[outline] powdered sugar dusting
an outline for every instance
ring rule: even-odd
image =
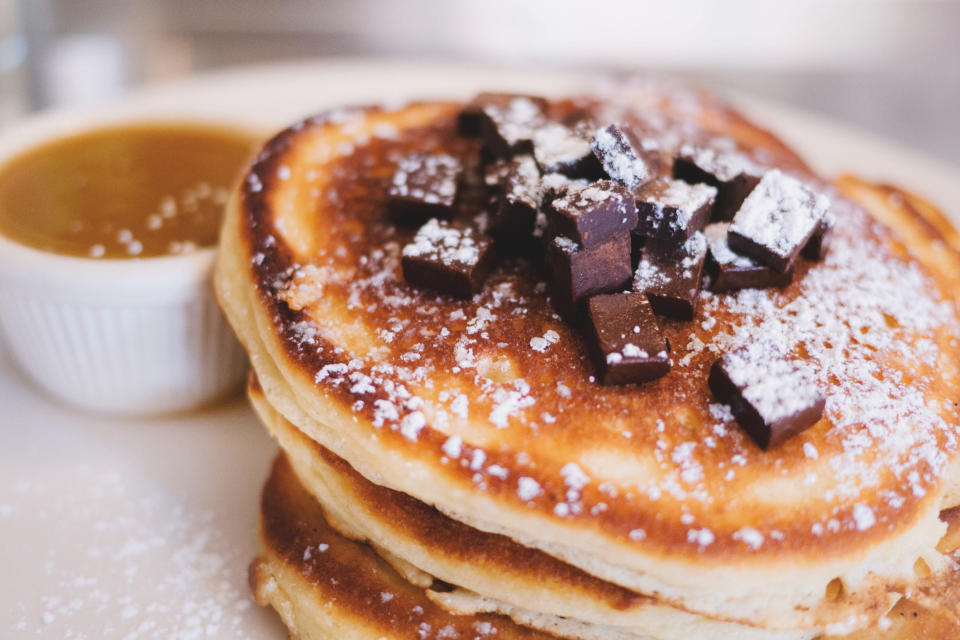
[[[729,231],[741,234],[780,255],[788,255],[791,251],[799,250],[812,233],[829,208],[829,200],[824,194],[817,194],[799,180],[774,169],[766,172],[759,183],[745,200],[735,216]]]
[[[460,162],[455,158],[446,154],[434,155],[413,154],[402,158],[399,162],[390,187],[390,194],[400,197],[409,197],[435,204],[451,204],[456,193],[457,181],[461,168]]]
[[[724,222],[707,225],[703,232],[705,235],[710,252],[713,257],[719,264],[726,265],[731,265],[739,267],[749,267],[756,266],[756,263],[750,258],[734,252],[730,248],[727,240],[730,223],[725,223]]]
[[[497,131],[507,144],[512,146],[524,140],[530,140],[537,125],[541,124],[542,118],[542,111],[536,102],[524,96],[512,97],[505,108],[495,104],[488,104],[483,106],[483,110],[496,125]]]
[[[635,188],[643,182],[648,176],[648,169],[645,162],[632,147],[624,135],[615,127],[610,126],[597,131],[591,145],[601,161],[604,170],[611,179],[631,189]]]
[[[559,123],[547,123],[535,131],[533,135],[534,155],[538,164],[545,169],[571,166],[590,156],[591,152],[589,140],[579,133]]]
[[[45,585],[40,593],[24,593],[22,601],[10,603],[4,637],[22,637],[176,639],[208,637],[252,638],[264,629],[257,621],[266,614],[253,604],[246,582],[247,550],[232,548],[217,524],[225,514],[192,509],[173,501],[165,489],[157,485],[147,499],[139,489],[135,495],[122,475],[85,468],[73,468],[70,486],[57,481],[55,491],[39,483],[20,483],[8,497],[0,486],[0,495],[24,506],[13,516],[22,520],[16,525],[36,531],[35,546],[26,549],[36,560],[36,584]]]
[[[743,396],[767,422],[774,422],[793,415],[816,403],[820,398],[820,392],[803,369],[785,358],[775,345],[763,340],[757,340],[737,350],[731,351],[723,356],[723,368],[733,384],[742,389]]]
[[[541,492],[541,488],[538,482],[532,478],[528,477],[519,477],[518,482],[517,493],[519,498],[523,501],[529,501],[539,496]]]
[[[644,227],[655,235],[665,235],[665,230],[675,233],[687,229],[694,214],[713,201],[717,194],[717,188],[704,184],[689,184],[680,180],[665,180],[655,182],[645,188],[638,199],[648,204],[648,219],[644,221]]]
[[[475,232],[470,228],[463,229],[444,225],[434,218],[429,220],[417,233],[412,242],[403,248],[403,257],[421,257],[435,259],[445,264],[453,265],[457,264],[469,267],[475,265],[479,260],[481,256],[480,248],[475,240]]]
[[[761,169],[749,158],[743,154],[725,149],[718,149],[712,146],[697,146],[686,144],[680,147],[679,155],[689,159],[697,166],[713,175],[722,182],[728,182],[740,175],[745,174],[759,175]]]
[[[733,534],[733,539],[741,541],[752,549],[758,549],[764,544],[764,536],[757,529],[746,527],[739,530]]]

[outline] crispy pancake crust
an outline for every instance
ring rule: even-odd
[[[833,251],[824,264],[801,264],[794,285],[779,293],[705,297],[703,322],[664,324],[676,365],[668,377],[643,387],[602,388],[594,384],[582,339],[554,315],[532,267],[510,263],[496,272],[473,301],[451,300],[409,287],[400,279],[396,251],[409,234],[386,223],[383,198],[396,158],[411,150],[470,154],[474,143],[451,135],[457,105],[439,103],[337,112],[299,124],[268,143],[232,204],[224,231],[216,284],[223,305],[251,355],[271,402],[292,422],[378,484],[408,493],[477,528],[506,534],[604,578],[706,614],[790,629],[835,621],[836,609],[823,603],[824,587],[837,575],[860,611],[843,623],[861,627],[877,615],[889,589],[911,583],[915,559],[924,555],[936,572],[945,564],[932,552],[944,529],[936,515],[954,493],[956,456],[958,324],[952,301],[954,282],[912,257],[929,253],[929,245],[906,242],[848,201],[837,208],[841,221]],[[825,420],[771,453],[757,450],[708,395],[705,372],[719,349],[757,336],[794,338],[829,398]],[[667,139],[698,141],[723,132],[763,164],[780,166],[814,181],[798,158],[770,136],[716,103],[646,96],[657,113],[590,103],[555,102],[556,116],[583,107],[603,118],[631,120],[667,145]],[[560,338],[546,354],[531,350],[529,340],[553,329]],[[534,481],[538,493],[517,492],[521,477]]]

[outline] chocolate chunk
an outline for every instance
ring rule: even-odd
[[[708,225],[703,232],[706,238],[708,251],[705,269],[709,280],[709,289],[715,292],[720,292],[751,288],[785,287],[792,281],[793,271],[782,274],[757,263],[748,257],[737,254],[730,249],[728,242],[728,230],[730,223],[721,222]]]
[[[762,170],[743,154],[735,151],[725,152],[710,148],[684,145],[674,159],[673,170],[674,177],[692,184],[703,183],[714,187],[718,190],[711,216],[712,221],[730,221],[744,200],[759,182],[762,176]]]
[[[744,201],[734,218],[728,232],[728,241],[731,249],[781,273],[788,271],[793,265],[796,258],[815,232],[830,206],[827,197],[814,191],[798,180],[775,169],[766,172],[762,180]]]
[[[592,249],[607,241],[615,235],[632,230],[637,224],[637,213],[633,195],[625,188],[610,181],[602,181],[583,187],[569,187],[560,195],[544,206],[551,235],[568,237],[587,249]]]
[[[558,123],[548,123],[535,131],[533,138],[533,153],[541,172],[545,174],[558,173],[572,177],[599,178],[601,174],[600,166],[591,149],[589,135],[582,130],[572,129]]]
[[[585,187],[589,185],[589,181],[585,179],[574,179],[559,173],[549,173],[542,175],[540,182],[540,197],[541,209],[547,206],[554,200],[564,194],[570,189],[577,189]]]
[[[634,231],[631,234],[631,265],[634,271],[635,271],[642,256],[643,249],[647,241],[647,237]]]
[[[585,249],[569,238],[561,236],[555,237],[549,242],[547,251],[553,278],[554,295],[558,308],[562,311],[572,309],[578,301],[593,294],[621,290],[628,284],[632,275],[630,260],[630,232],[621,232],[606,242],[591,249]]]
[[[492,250],[492,240],[470,228],[456,226],[448,222],[431,219],[418,230],[412,242],[404,246],[401,259],[403,275],[408,283],[434,289],[457,296],[468,297],[478,290],[493,266],[495,256]]]
[[[507,110],[514,99],[521,98],[533,104],[542,114],[547,108],[547,101],[540,97],[523,95],[485,92],[479,94],[466,104],[459,114],[457,121],[459,134],[470,136],[476,136],[481,134],[483,121],[487,119],[484,110],[489,107],[503,110]]]
[[[450,155],[437,155],[412,154],[400,160],[388,191],[388,211],[395,222],[410,225],[418,225],[433,217],[449,217],[455,204],[462,168],[460,161]]]
[[[825,398],[809,377],[795,364],[784,357],[773,345],[760,341],[749,346],[726,354],[712,365],[707,384],[718,401],[728,405],[740,425],[762,449],[766,450],[779,444],[812,426],[822,418],[825,406]]]
[[[606,174],[610,179],[632,191],[640,187],[651,177],[651,173],[642,154],[642,147],[631,132],[617,125],[610,125],[597,131],[591,143],[591,148]]]
[[[655,313],[683,320],[692,320],[697,310],[703,266],[707,251],[706,239],[702,233],[695,233],[680,249],[655,242],[648,242],[644,248],[634,276],[633,291],[646,294]]]
[[[553,239],[548,233],[546,216],[542,210],[538,210],[535,217],[533,233],[533,237],[542,241],[543,243],[542,248],[546,251],[549,241]]]
[[[658,241],[680,246],[696,232],[702,229],[708,221],[717,192],[716,188],[703,184],[690,184],[680,180],[658,179],[646,184],[637,195],[636,204],[638,211],[639,223],[636,231]]]
[[[588,306],[590,329],[588,343],[596,364],[598,381],[606,385],[641,383],[660,378],[669,372],[671,364],[668,353],[668,346],[660,331],[649,302],[642,293],[620,293],[594,296],[589,299]]]
[[[464,218],[471,215],[481,217],[493,211],[494,202],[490,191],[486,183],[486,174],[489,168],[482,163],[478,153],[466,153],[460,158],[462,167],[453,210],[449,218]]]
[[[533,137],[535,132],[545,124],[544,108],[545,104],[544,100],[525,96],[514,96],[502,94],[491,94],[493,97],[479,107],[479,133],[483,141],[483,148],[488,157],[507,157],[521,153],[531,153],[533,149]]]
[[[819,223],[816,230],[804,247],[801,254],[805,259],[813,261],[820,261],[825,257],[828,251],[832,236],[832,232],[836,222],[832,216],[826,215]]]
[[[514,158],[507,164],[498,199],[498,206],[490,225],[490,232],[496,239],[498,248],[506,249],[508,253],[515,253],[519,250],[528,247],[533,234],[539,204],[540,176],[536,164],[530,155],[522,155]]]
[[[493,198],[497,198],[502,191],[503,185],[510,170],[511,159],[499,158],[485,165],[483,170],[484,174],[484,183],[488,193]]]

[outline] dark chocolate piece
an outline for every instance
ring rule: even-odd
[[[491,199],[491,194],[486,183],[486,175],[488,168],[481,160],[478,153],[467,153],[460,157],[462,167],[453,210],[448,218],[465,218],[472,215],[478,219],[487,218],[494,209],[495,202]],[[483,231],[483,225],[479,225],[478,230]]]
[[[445,218],[451,214],[456,199],[458,187],[463,168],[461,162],[452,156],[440,154],[436,155],[414,154],[405,157],[399,162],[388,191],[388,211],[395,222],[410,225],[418,225],[433,217]]]
[[[684,320],[693,320],[698,305],[702,271],[707,251],[707,244],[703,233],[696,233],[679,249],[672,246],[650,241],[644,248],[634,276],[633,287],[634,292],[646,294],[654,311],[657,314]]]
[[[457,296],[468,297],[477,291],[493,267],[495,255],[492,249],[492,239],[469,228],[457,226],[447,222],[431,219],[418,230],[412,242],[403,247],[401,263],[404,277],[408,283],[434,289]]]
[[[802,257],[811,261],[819,261],[823,259],[829,250],[835,221],[832,216],[826,215],[819,223],[816,230],[804,247],[801,253]]]
[[[499,158],[485,165],[484,170],[484,183],[488,193],[493,198],[497,198],[501,192],[504,183],[510,169],[510,159]]]
[[[547,223],[547,219],[545,214],[542,209],[537,211],[535,218],[533,233],[533,237],[539,240],[543,243],[542,248],[546,251],[550,240],[553,238],[548,234]]]
[[[559,173],[549,173],[543,175],[540,180],[540,204],[542,209],[549,205],[554,200],[564,194],[570,189],[582,188],[589,185],[589,181],[585,179],[574,179]]]
[[[507,109],[512,101],[517,98],[522,98],[532,103],[542,113],[547,109],[547,102],[544,98],[526,95],[484,92],[479,94],[466,104],[459,114],[457,120],[458,132],[467,136],[476,136],[481,134],[483,122],[487,117],[484,113],[484,108],[493,107],[501,109]]]
[[[501,96],[497,99],[488,102],[480,108],[479,132],[483,142],[483,149],[488,158],[507,157],[522,153],[533,153],[533,137],[536,131],[545,124],[544,101],[525,96]]]
[[[631,234],[631,265],[634,271],[635,271],[642,256],[642,252],[647,240],[646,236],[639,234],[634,230]]]
[[[716,188],[705,184],[690,184],[684,181],[661,178],[653,181],[644,186],[638,194],[636,199],[639,221],[637,232],[659,241],[679,246],[685,242],[696,232],[702,229],[708,221],[717,192]]]
[[[520,249],[528,247],[533,234],[539,204],[540,176],[536,164],[530,155],[522,155],[514,158],[508,163],[500,189],[497,208],[490,225],[490,232],[496,239],[498,248],[506,249],[508,253],[515,253]]]
[[[673,168],[673,177],[692,184],[705,183],[718,189],[711,216],[712,221],[730,221],[744,200],[759,182],[762,176],[762,170],[743,154],[732,150],[727,152],[705,147],[696,147],[685,144],[674,159]]]
[[[785,287],[791,283],[793,276],[793,269],[783,274],[777,272],[731,250],[728,243],[728,230],[730,223],[720,222],[708,225],[704,230],[708,251],[705,269],[709,280],[709,290],[716,292],[722,292],[750,288]]]
[[[707,383],[718,402],[729,405],[735,418],[761,449],[768,450],[812,426],[822,418],[826,400],[812,380],[794,363],[785,358],[772,344],[759,341],[744,348],[725,354],[713,364]]]
[[[621,232],[606,242],[591,249],[585,249],[569,238],[561,236],[555,237],[549,242],[547,251],[553,276],[553,288],[558,307],[562,310],[570,309],[580,300],[593,294],[622,290],[630,281],[632,274],[630,259],[630,232]]]
[[[625,188],[610,181],[601,181],[584,187],[569,187],[544,207],[551,235],[568,237],[586,249],[592,249],[604,243],[615,235],[632,230],[637,224],[637,213],[633,195]]]
[[[610,125],[597,131],[591,143],[591,148],[606,175],[612,180],[632,191],[636,190],[652,177],[650,170],[642,154],[642,148],[630,131],[617,125]]]
[[[577,178],[600,178],[601,169],[598,161],[591,150],[589,134],[581,130],[573,129],[558,123],[547,123],[535,131],[533,137],[533,153],[541,172],[545,174],[558,173]]]
[[[728,241],[731,249],[781,273],[788,271],[803,248],[814,234],[829,208],[829,201],[826,196],[815,192],[799,180],[774,169],[765,173],[764,177],[739,208],[728,231]]]
[[[597,377],[601,384],[610,385],[641,383],[660,378],[669,372],[671,365],[666,341],[662,335],[648,300],[642,293],[620,293],[594,296],[588,300],[588,311],[590,322],[590,333],[588,343],[596,364]]]

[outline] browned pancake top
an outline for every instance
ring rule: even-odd
[[[398,158],[412,151],[443,151],[470,160],[477,143],[454,136],[456,105],[436,103],[406,108],[401,122],[384,109],[336,111],[297,125],[271,140],[248,175],[242,191],[243,222],[254,283],[289,358],[320,393],[352,410],[358,429],[368,430],[431,469],[437,479],[584,527],[596,528],[662,551],[694,549],[704,558],[796,552],[826,554],[894,532],[935,494],[955,456],[960,325],[952,302],[932,274],[925,271],[895,235],[853,204],[834,197],[839,224],[830,254],[823,263],[800,263],[793,284],[785,289],[704,296],[694,322],[660,321],[672,348],[673,369],[663,379],[641,386],[605,387],[595,384],[582,337],[553,313],[542,274],[524,261],[505,262],[470,301],[448,298],[404,283],[398,253],[413,231],[393,226],[385,215],[386,191]],[[759,338],[774,341],[803,359],[828,399],[824,420],[769,453],[759,450],[706,388],[707,369],[722,351]],[[782,168],[823,186],[788,148],[724,107],[698,96],[659,99],[628,108],[590,100],[553,103],[557,119],[584,109],[600,122],[629,121],[664,150],[660,171],[670,173],[670,153],[685,141],[737,147],[765,166]],[[481,208],[476,197],[466,197],[459,215],[471,219]],[[374,135],[356,135],[366,125]]]

